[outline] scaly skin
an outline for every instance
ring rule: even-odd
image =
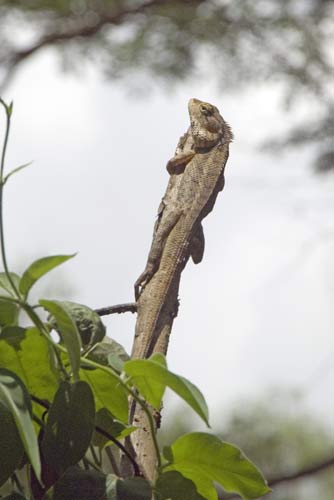
[[[163,309],[167,302],[172,287],[178,288],[180,275],[191,253],[195,262],[201,261],[204,249],[204,242],[201,221],[212,209],[219,191],[224,188],[224,168],[227,161],[232,134],[231,129],[221,116],[215,106],[191,98],[188,106],[191,125],[186,135],[181,138],[175,155],[166,166],[172,177],[165,197],[166,201],[157,223],[146,268],[135,284],[138,310],[135,341],[132,356],[136,358],[147,358],[153,353],[164,325],[161,321]],[[173,174],[179,174],[178,179],[173,179]]]

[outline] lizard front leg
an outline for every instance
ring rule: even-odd
[[[177,153],[174,157],[169,160],[166,167],[168,172],[172,175],[174,174],[178,174],[183,173],[186,166],[192,159],[194,157],[195,153],[194,151],[186,151],[188,152]]]
[[[184,152],[180,151],[180,147],[178,146],[176,153],[168,162],[166,167],[171,175],[169,186],[165,195],[158,209],[158,218],[155,225],[153,239],[146,267],[144,271],[139,277],[135,283],[135,298],[137,299],[147,283],[148,283],[159,267],[161,257],[166,240],[169,234],[177,222],[183,210],[179,206],[174,196],[174,192],[180,175],[182,175],[187,165],[194,156],[195,152],[188,150]],[[183,147],[188,136],[186,134],[180,139],[179,144]]]
[[[166,240],[171,231],[179,219],[183,211],[175,208],[169,212],[165,211],[153,239],[146,266],[144,271],[135,282],[135,297],[137,301],[140,294],[146,285],[150,280],[158,269],[159,267],[161,257]]]

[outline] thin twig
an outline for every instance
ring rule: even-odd
[[[124,447],[122,443],[112,436],[107,432],[99,426],[95,426],[96,431],[98,432],[102,435],[107,438],[115,444],[127,457],[133,466],[134,472],[136,476],[141,476],[140,468],[139,467],[135,460],[125,447]]]
[[[106,447],[105,450],[105,451],[107,455],[114,473],[118,476],[121,477],[121,474],[118,465],[110,447]]]
[[[16,51],[8,57],[7,70],[5,75],[1,84],[2,91],[10,82],[18,65],[25,60],[45,47],[51,46],[69,40],[79,38],[88,38],[96,35],[105,25],[119,25],[127,16],[139,14],[144,12],[152,7],[165,3],[167,0],[151,0],[131,8],[124,8],[115,12],[114,9],[107,11],[98,13],[98,18],[95,24],[80,24],[66,31],[62,29],[57,30],[53,32],[42,35],[36,43],[25,49]]]
[[[95,309],[95,312],[100,316],[102,316],[114,314],[118,314],[128,312],[134,313],[137,312],[137,304],[135,303],[125,303],[123,304],[119,304],[117,305],[104,307]]]
[[[334,457],[305,468],[290,474],[288,474],[271,478],[268,482],[270,487],[283,482],[287,482],[302,478],[309,475],[315,474],[332,466],[334,466]]]

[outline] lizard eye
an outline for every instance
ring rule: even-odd
[[[211,116],[213,113],[213,107],[208,104],[201,104],[200,109],[200,110],[203,114],[207,116]]]

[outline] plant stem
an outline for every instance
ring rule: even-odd
[[[106,455],[107,455],[112,468],[114,473],[118,476],[121,477],[121,475],[118,465],[114,456],[109,446],[105,448]]]
[[[126,384],[122,378],[116,372],[110,368],[99,364],[93,361],[86,358],[81,358],[81,361],[88,366],[100,369],[118,378],[120,384],[128,393],[141,407],[145,413],[148,419],[153,442],[156,454],[158,466],[159,468],[161,465],[160,453],[155,431],[155,426],[153,417],[149,409],[145,403],[140,396]]]
[[[3,175],[4,171],[5,159],[8,141],[10,129],[10,123],[11,111],[4,101],[0,97],[0,102],[5,109],[6,113],[6,128],[4,140],[2,150],[1,156],[0,173],[0,242],[1,256],[4,269],[7,278],[16,296],[20,299],[20,294],[11,276],[9,271],[6,257],[4,237],[3,216],[3,199],[4,179]]]

